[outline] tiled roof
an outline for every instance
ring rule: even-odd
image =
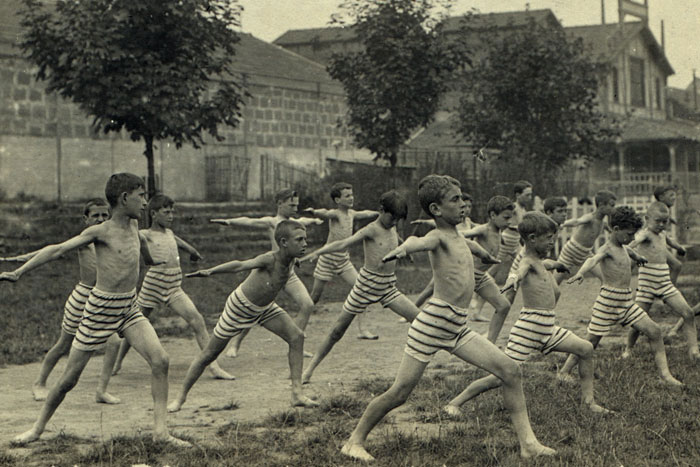
[[[328,27],[324,28],[316,28],[289,30],[284,33],[272,42],[282,46],[286,45],[305,44],[313,42],[333,42],[352,41],[356,39],[356,35],[352,27]]]

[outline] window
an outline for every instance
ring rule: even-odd
[[[656,108],[661,109],[662,105],[662,90],[661,83],[659,78],[655,78],[655,98]]]
[[[643,59],[634,57],[630,57],[630,84],[631,104],[636,107],[645,107],[646,103],[644,63]]]
[[[619,93],[619,80],[618,69],[614,66],[611,71],[612,85],[612,94],[613,102],[618,103],[620,102]]]

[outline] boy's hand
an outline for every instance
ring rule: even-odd
[[[313,214],[314,210],[314,208],[310,207],[303,209],[302,212],[307,212],[311,214]]]
[[[19,275],[16,272],[12,271],[8,271],[6,272],[0,273],[0,281],[6,280],[5,281],[15,282],[19,279]]]
[[[500,291],[501,295],[502,294],[506,292],[510,289],[514,290],[513,291],[513,292],[517,292],[518,284],[519,286],[518,276],[516,275],[509,275],[503,287]]]
[[[489,253],[487,257],[481,258],[482,263],[485,264],[499,264],[502,262]]]
[[[26,262],[26,260],[25,259],[21,259],[17,257],[0,257],[0,262]]]
[[[637,266],[642,266],[648,263],[648,261],[645,257],[638,255],[636,259],[635,259]]]
[[[190,254],[190,261],[195,262],[199,261],[204,259],[200,253],[196,251],[195,251]]]
[[[325,222],[321,219],[315,218],[316,219],[312,219],[312,222],[318,225],[322,224]]]
[[[386,255],[382,258],[382,262],[387,262],[403,258],[407,256],[406,252],[404,249],[400,249],[396,251]]]
[[[678,247],[677,251],[680,257],[681,256],[685,256],[687,252],[687,251],[683,246],[679,245],[679,249]]]
[[[312,253],[307,254],[298,259],[299,263],[307,262],[307,261],[311,262],[316,260],[317,259],[319,255],[315,253],[312,252]]]
[[[573,284],[577,282],[582,283],[583,279],[583,277],[579,272],[572,277],[567,280],[568,285],[569,284]]]
[[[225,220],[227,219],[211,219],[210,222],[211,223],[219,224],[224,225],[228,225],[228,222]]]
[[[200,270],[193,272],[185,274],[185,277],[206,277],[210,276],[211,272],[207,269],[202,269],[204,270]]]

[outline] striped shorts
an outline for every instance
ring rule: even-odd
[[[215,327],[213,332],[216,337],[227,340],[239,334],[245,329],[250,328],[257,324],[263,324],[273,318],[286,312],[273,301],[267,305],[262,306],[256,305],[249,301],[243,293],[240,286],[229,295],[223,311]]]
[[[592,247],[585,247],[572,238],[570,238],[566,243],[562,249],[557,260],[559,262],[563,264],[572,270],[582,265],[591,254],[592,250]]]
[[[511,228],[506,228],[501,233],[501,241],[497,257],[502,262],[512,261],[514,255],[520,245],[520,241],[521,237],[518,231]]]
[[[505,352],[508,356],[517,361],[525,362],[533,351],[540,351],[544,354],[550,353],[559,344],[572,333],[568,330],[555,325],[555,315],[553,310],[549,310],[530,308],[522,308],[518,319],[511,329]]]
[[[474,269],[474,275],[475,281],[474,292],[479,292],[483,288],[489,284],[492,284],[497,287],[496,283],[492,276],[487,272]]]
[[[370,271],[363,267],[360,271],[353,287],[346,299],[342,307],[343,311],[353,314],[360,314],[364,312],[369,305],[379,302],[384,308],[403,294],[396,288],[396,277],[394,273],[386,274],[381,274]]]
[[[151,267],[147,272],[141,286],[136,303],[141,308],[155,308],[172,303],[180,299],[186,295],[181,287],[182,279],[182,273],[180,267],[172,268]]]
[[[67,300],[64,306],[64,314],[62,322],[62,328],[67,334],[75,336],[81,321],[85,305],[93,286],[89,286],[82,283],[78,283]]]
[[[405,353],[423,363],[429,363],[433,356],[441,349],[452,353],[477,335],[466,326],[467,316],[467,310],[457,307],[442,300],[431,297],[411,324],[409,330],[405,349]]]
[[[652,303],[656,297],[665,300],[675,295],[680,293],[671,281],[670,276],[670,269],[667,263],[648,263],[639,267],[636,300],[639,303]]]
[[[318,259],[313,275],[316,279],[327,282],[332,280],[335,275],[340,275],[349,270],[355,270],[350,260],[348,252],[342,252],[338,253],[322,254]]]
[[[521,247],[518,252],[514,259],[510,269],[509,271],[509,275],[513,275],[517,274],[518,269],[523,258],[525,253],[525,247]]]
[[[110,336],[116,332],[123,337],[124,330],[137,323],[146,319],[134,304],[135,294],[135,289],[129,292],[121,293],[108,293],[93,287],[85,305],[81,321],[72,344],[76,349],[88,352],[96,350],[107,341]]]
[[[642,319],[646,314],[643,309],[634,302],[631,289],[627,288],[616,288],[605,285],[603,285],[593,307],[592,317],[587,330],[589,334],[605,337],[615,325],[619,323],[623,326],[632,325]]]

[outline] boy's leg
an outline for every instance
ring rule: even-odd
[[[227,357],[236,358],[242,342],[249,332],[251,328],[246,328],[240,333],[231,339],[231,344],[230,342],[229,348],[225,355]]]
[[[504,404],[510,413],[512,422],[520,444],[521,456],[530,457],[541,455],[552,455],[556,451],[539,443],[531,427],[527,412],[527,408],[522,387],[522,378],[519,365],[512,359],[499,350],[495,345],[479,334],[472,332],[473,336],[466,343],[455,349],[454,355],[493,374],[502,381]]]
[[[387,305],[390,310],[399,315],[407,321],[405,322],[411,323],[420,312],[420,309],[404,295],[400,294],[399,296]]]
[[[291,401],[293,406],[316,407],[318,403],[304,396],[302,390],[301,375],[303,363],[303,356],[304,334],[287,313],[282,313],[265,322],[262,326],[283,339],[289,344],[288,358],[292,388],[292,394]]]
[[[639,332],[636,328],[632,327],[628,333],[626,341],[626,345],[622,355],[620,356],[623,358],[627,358],[631,356],[632,349],[636,343],[639,336]],[[647,315],[651,307],[652,303],[648,302],[636,302],[636,303]]]
[[[341,452],[348,456],[363,460],[370,461],[374,459],[364,448],[364,444],[369,433],[384,416],[404,403],[420,379],[428,363],[421,362],[408,354],[404,353],[397,375],[393,384],[386,392],[373,399],[365,410],[362,416],[350,437],[342,447]]]
[[[317,349],[311,361],[303,373],[301,381],[305,384],[309,382],[312,375],[316,368],[327,355],[333,347],[343,336],[356,315],[343,310],[337,319],[328,335],[324,339],[320,346]]]
[[[427,300],[433,295],[434,285],[434,281],[432,278],[429,283],[423,290],[419,295],[415,302],[415,306],[420,309]]]
[[[230,338],[223,339],[213,334],[210,338],[205,348],[200,351],[190,365],[183,381],[182,387],[176,398],[169,403],[167,407],[168,412],[175,412],[179,411],[186,400],[189,391],[202,374],[205,369],[210,363],[214,361],[225,348]]]
[[[368,309],[366,312],[361,314],[356,317],[355,322],[357,323],[358,335],[359,339],[376,340],[379,336],[370,332],[367,328],[368,314],[367,315]],[[340,274],[342,280],[352,287],[355,283],[357,278],[357,272],[353,267],[352,269],[348,268]]]
[[[116,333],[111,335],[105,345],[105,353],[103,359],[103,366],[99,381],[95,399],[97,403],[114,404],[118,404],[121,402],[119,398],[112,395],[107,392],[107,388],[120,347],[120,342],[121,340]]]
[[[42,362],[39,374],[33,385],[32,390],[34,400],[39,401],[46,400],[49,391],[46,385],[48,377],[60,358],[69,353],[74,336],[62,329],[59,338],[45,356]]]
[[[294,300],[299,307],[299,313],[296,320],[297,326],[303,331],[307,326],[311,313],[314,308],[314,304],[306,288],[299,278],[295,276],[285,285],[284,289]]]
[[[204,319],[187,294],[183,294],[168,306],[179,316],[186,321],[195,334],[195,338],[200,350],[206,346],[209,340],[209,335],[207,331]],[[222,369],[215,360],[209,365],[209,369],[214,377],[218,379],[231,380],[235,379],[235,377]]]
[[[562,379],[566,380],[571,377],[568,375],[574,367],[578,364],[579,360],[578,355],[571,353],[566,360],[564,365],[560,368],[558,372],[558,376]],[[599,343],[602,338],[602,336],[592,334],[589,332],[587,332],[585,338],[588,341],[592,344],[594,349],[596,349]]]
[[[632,325],[637,331],[647,336],[650,342],[654,355],[655,362],[661,378],[664,382],[673,386],[682,386],[682,383],[672,376],[669,369],[661,330],[658,324],[653,321],[646,313],[644,317]]]
[[[167,426],[167,413],[166,409],[168,393],[168,377],[169,357],[163,348],[151,323],[147,320],[140,320],[123,330],[124,338],[147,362],[151,368],[152,375],[151,382],[151,391],[154,404],[154,418],[153,439],[166,441],[181,446],[189,446],[189,444],[170,435]]]
[[[676,338],[678,333],[682,328],[684,323],[684,319],[680,318],[672,328],[667,332],[666,336],[670,338]],[[696,318],[700,313],[700,302],[692,308],[692,313]]]
[[[499,378],[492,374],[474,381],[468,385],[466,389],[462,391],[459,395],[452,399],[444,408],[445,412],[453,416],[458,416],[460,412],[460,408],[463,404],[483,393],[501,386],[502,382]]]
[[[312,288],[310,296],[314,304],[318,303],[322,295],[324,289],[328,281],[322,280],[318,278],[314,278],[314,282]]]
[[[692,361],[700,359],[700,351],[698,350],[697,335],[697,331],[695,323],[695,317],[693,311],[687,303],[682,294],[679,292],[669,297],[665,298],[665,303],[671,307],[672,311],[681,316],[684,322],[682,328],[682,330],[685,335],[688,350],[688,354]]]
[[[117,375],[121,369],[123,361],[131,346],[127,339],[122,339],[118,353],[116,359],[113,370],[112,375]],[[144,317],[149,318],[150,314],[155,310],[152,308],[141,307],[137,305],[133,306],[138,306],[140,310]]]
[[[475,314],[471,319],[472,321],[479,322],[489,322],[491,318],[489,318],[484,310],[484,306],[486,302],[485,298],[478,294],[476,294],[475,304],[474,308]]]
[[[675,285],[677,284],[677,280],[682,268],[682,263],[671,251],[667,249],[666,254],[667,263],[669,267],[670,271],[670,276],[671,282]]]
[[[509,301],[501,294],[499,289],[495,282],[489,281],[476,293],[494,307],[494,313],[489,324],[488,337],[488,341],[495,343],[506,319],[511,306]]]
[[[93,353],[91,352],[82,351],[71,347],[66,367],[63,374],[55,385],[51,388],[41,410],[38,418],[31,429],[26,432],[15,437],[12,442],[16,444],[22,444],[31,442],[37,440],[44,430],[46,425],[66,395],[77,383],[81,374]]]

